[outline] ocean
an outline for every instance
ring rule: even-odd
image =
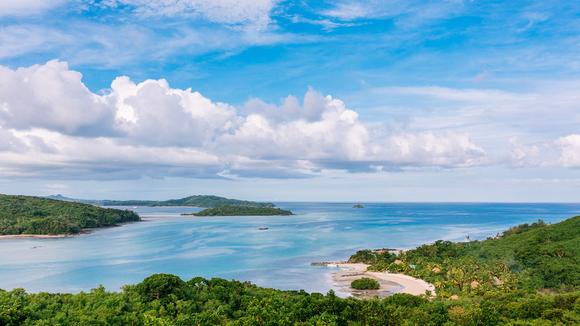
[[[310,265],[316,261],[345,260],[358,249],[385,248],[411,248],[440,239],[461,241],[486,238],[517,224],[534,222],[540,219],[553,223],[580,214],[580,204],[549,204],[527,203],[518,204],[474,203],[366,203],[364,208],[353,208],[353,203],[276,203],[278,207],[291,210],[297,215],[265,217],[184,217],[179,214],[200,210],[188,207],[124,207],[136,211],[146,221],[97,230],[90,234],[58,239],[0,239],[0,289],[24,288],[29,291],[72,292],[87,291],[100,285],[110,290],[118,290],[125,284],[133,284],[154,273],[168,273],[175,274],[186,280],[196,276],[243,280],[267,287],[325,293],[333,287],[330,276],[332,268]]]

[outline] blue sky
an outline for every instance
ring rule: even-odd
[[[59,194],[98,198],[164,198],[197,193],[210,193],[251,199],[282,200],[463,201],[579,201],[580,174],[580,3],[569,1],[413,1],[135,0],[7,0],[0,3],[0,193]]]

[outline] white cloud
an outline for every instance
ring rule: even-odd
[[[66,58],[73,65],[95,65],[101,68],[124,67],[162,61],[175,55],[194,57],[213,52],[235,53],[250,46],[315,42],[317,38],[269,30],[257,31],[245,29],[241,30],[220,26],[191,26],[186,23],[175,23],[163,28],[149,20],[148,22],[136,24],[129,20],[113,25],[96,22],[78,21],[70,21],[66,27],[35,24],[15,24],[0,26],[0,59],[19,59],[40,54],[44,57]],[[131,39],[131,46],[127,46],[127,39]]]
[[[405,127],[409,130],[445,130],[460,133],[468,133],[482,147],[493,150],[489,159],[497,164],[504,164],[514,167],[551,167],[574,166],[574,150],[570,139],[561,135],[576,134],[580,124],[579,93],[580,84],[576,79],[567,81],[536,81],[517,91],[508,91],[495,89],[455,88],[431,86],[423,87],[390,87],[373,89],[370,94],[386,96],[387,100],[406,103]],[[562,154],[559,159],[558,148],[562,148]]]
[[[66,0],[2,0],[0,3],[0,16],[24,16],[37,14],[46,10],[54,8],[66,2]]]
[[[67,134],[82,134],[109,133],[113,116],[113,112],[102,97],[94,94],[87,89],[81,81],[82,75],[77,72],[68,70],[68,64],[58,61],[51,61],[46,64],[12,70],[0,66],[0,104],[3,108],[0,112],[0,124],[17,129],[44,128],[61,132]]]
[[[360,19],[394,18],[398,26],[405,27],[415,27],[430,21],[445,18],[463,9],[463,1],[437,1],[433,2],[404,0],[394,0],[390,1],[372,0],[355,1],[351,0],[340,0],[331,2],[331,7],[321,12],[322,15],[344,21],[352,21]]]
[[[270,13],[277,1],[273,0],[117,0],[109,2],[112,5],[122,4],[134,7],[137,13],[146,16],[188,16],[188,15],[201,17],[211,22],[225,24],[249,26],[258,29],[262,29],[266,27],[270,24]]]
[[[168,145],[198,147],[208,145],[218,137],[234,128],[238,118],[233,108],[225,104],[219,103],[214,103],[197,92],[192,92],[191,89],[183,90],[170,88],[165,80],[149,80],[137,85],[124,76],[114,80],[112,84],[112,93],[108,96],[116,101],[118,128],[126,134],[128,140],[138,143],[144,143],[156,145]]]
[[[560,156],[560,160],[561,164],[565,166],[570,167],[580,168],[580,134],[573,134],[561,138],[556,142],[561,152]]]
[[[14,135],[12,131],[6,130],[0,126],[0,152],[12,152],[21,150],[25,146],[20,139]]]
[[[416,165],[418,161],[425,165],[443,166],[454,167],[465,167],[476,166],[486,164],[486,155],[485,151],[474,143],[467,134],[449,132],[436,134],[432,132],[425,132],[423,133],[410,133],[393,136],[390,140],[390,145],[388,148],[388,157],[396,157],[401,164],[405,164]]]
[[[362,123],[358,115],[341,101],[330,96],[322,96],[312,89],[307,92],[302,103],[296,97],[288,97],[278,106],[253,99],[240,108],[223,103],[217,103],[192,90],[171,88],[165,80],[149,80],[136,84],[127,77],[117,77],[108,92],[100,95],[89,91],[82,82],[80,73],[69,70],[65,62],[51,61],[46,64],[17,69],[0,68],[0,129],[2,139],[0,161],[4,167],[3,173],[13,175],[46,174],[64,174],[70,177],[87,177],[112,174],[116,177],[160,176],[177,175],[202,176],[236,175],[280,177],[312,175],[323,169],[335,169],[359,171],[381,166],[404,168],[416,166],[461,167],[484,164],[486,153],[464,133],[440,132],[383,131]]]

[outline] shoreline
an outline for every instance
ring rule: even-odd
[[[78,236],[83,234],[84,233],[79,233],[77,234],[47,234],[49,235],[41,234],[28,234],[6,235],[0,235],[0,240],[5,239],[46,239],[61,238],[65,238]]]
[[[385,297],[398,293],[404,293],[418,296],[426,294],[426,291],[430,291],[432,297],[436,296],[435,287],[426,281],[403,274],[384,272],[380,272],[366,271],[369,265],[362,263],[358,263],[337,262],[335,263],[324,263],[324,266],[339,268],[331,273],[333,284],[337,291],[348,294],[351,296],[360,298]],[[374,279],[380,283],[380,289],[376,290],[358,290],[350,288],[350,283],[354,280],[362,277],[366,277]]]
[[[22,234],[4,235],[0,235],[0,240],[21,239],[56,239],[69,238],[91,234],[100,230],[105,229],[121,227],[125,225],[134,223],[148,221],[142,218],[138,221],[130,221],[118,224],[110,225],[101,227],[93,228],[81,229],[81,231],[77,233],[65,234]]]

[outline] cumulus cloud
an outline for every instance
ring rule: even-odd
[[[61,132],[67,134],[83,135],[110,132],[110,122],[113,116],[113,112],[106,102],[104,98],[89,91],[81,81],[81,73],[69,70],[67,64],[59,61],[51,61],[46,64],[12,70],[4,67],[0,67],[0,121],[4,126],[17,129],[44,128]]]
[[[562,137],[556,142],[559,147],[560,151],[560,161],[564,166],[571,167],[580,168],[580,134],[567,135],[569,136]]]
[[[473,142],[467,134],[449,132],[436,134],[432,132],[423,132],[425,133],[394,135],[390,140],[390,144],[387,148],[388,152],[384,157],[395,157],[400,164],[418,165],[416,164],[454,167],[467,167],[481,165],[486,163],[486,154],[484,150]]]
[[[279,106],[254,99],[239,107],[213,101],[193,90],[172,88],[165,80],[147,80],[138,84],[123,76],[116,78],[106,93],[96,94],[83,85],[81,73],[69,69],[65,62],[50,61],[46,64],[16,69],[0,67],[0,158],[3,168],[0,172],[9,175],[56,175],[72,177],[137,177],[145,175],[159,177],[176,175],[202,177],[260,176],[265,177],[297,177],[312,176],[325,169],[337,169],[350,171],[375,170],[379,167],[400,168],[424,166],[452,168],[485,164],[486,152],[473,142],[466,133],[401,131],[394,133],[363,123],[356,112],[348,108],[344,102],[331,96],[323,96],[310,88],[302,100],[289,95]]]

